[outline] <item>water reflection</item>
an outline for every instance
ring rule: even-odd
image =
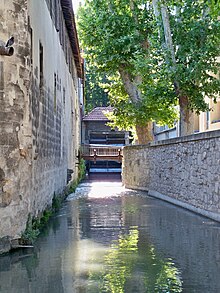
[[[116,292],[120,293],[145,292],[182,292],[182,284],[179,276],[179,272],[171,260],[163,260],[157,255],[153,246],[146,247],[144,254],[140,254],[138,245],[139,244],[139,233],[138,229],[134,228],[127,234],[120,235],[118,240],[113,242],[110,249],[105,254],[102,261],[102,270],[96,271],[89,271],[89,280],[92,281],[88,287],[90,293],[101,292]]]
[[[186,211],[147,196],[138,192],[123,190],[119,184],[93,185],[84,184],[75,195],[70,197],[61,210],[52,220],[49,226],[41,236],[33,249],[21,250],[0,257],[0,292],[7,293],[36,293],[145,293],[182,292],[191,293],[196,292],[220,292],[220,281],[218,277],[220,266],[220,226],[216,223],[198,216]]]

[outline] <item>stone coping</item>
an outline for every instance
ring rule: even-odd
[[[186,136],[178,137],[164,140],[158,141],[154,141],[144,145],[135,145],[125,146],[124,149],[129,148],[140,149],[144,147],[155,147],[159,146],[176,144],[183,143],[191,142],[195,141],[211,139],[220,137],[220,130],[213,130],[215,131],[202,132]]]

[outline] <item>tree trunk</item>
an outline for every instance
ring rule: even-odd
[[[138,87],[141,83],[141,77],[136,76],[134,80],[133,81],[130,75],[126,70],[126,67],[123,67],[122,64],[119,68],[119,72],[124,86],[127,93],[131,99],[134,103],[141,101],[141,94],[138,88]]]
[[[189,101],[188,97],[182,95],[178,80],[174,80],[174,84],[176,91],[176,93],[179,99],[180,113],[180,120],[179,135],[182,136],[192,134],[194,130],[194,116],[193,112],[189,109],[188,104],[189,106]],[[159,14],[161,13],[162,20],[163,24],[163,28],[165,37],[165,43],[168,50],[169,51],[172,62],[171,70],[175,72],[176,66],[176,61],[175,54],[172,37],[170,25],[169,14],[166,6],[159,0],[153,0],[152,3],[154,8],[154,12],[159,24]]]
[[[138,140],[138,144],[146,144],[153,140],[153,125],[151,121],[147,122],[145,123],[147,124],[141,125],[136,125],[136,132]]]
[[[127,93],[134,104],[140,102],[141,100],[141,94],[138,88],[139,85],[141,84],[142,80],[140,76],[136,76],[132,81],[132,79],[130,75],[123,66],[120,66],[119,71],[120,74],[122,79],[123,84]],[[140,124],[136,125],[136,132],[138,140],[138,144],[146,144],[153,140],[152,128],[152,122],[146,122],[144,125]]]
[[[154,13],[156,17],[157,22],[159,23],[160,12],[159,9],[158,0],[152,0],[153,10],[154,8]]]
[[[182,136],[189,135],[194,133],[194,113],[190,110],[188,106],[189,104],[189,100],[187,96],[180,96],[179,98],[180,112],[180,116],[179,131],[179,135]]]
[[[173,67],[173,69],[175,69],[176,63],[176,61],[174,49],[172,37],[170,25],[169,14],[166,6],[162,4],[161,5],[161,12],[163,24],[164,30],[165,40],[167,48],[169,51],[171,56]]]

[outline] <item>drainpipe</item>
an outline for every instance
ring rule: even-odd
[[[14,54],[14,48],[10,46],[12,46],[14,42],[14,37],[11,37],[6,43],[6,45],[1,39],[0,42],[0,55],[11,56]]]

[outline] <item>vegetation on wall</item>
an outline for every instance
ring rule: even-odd
[[[81,158],[80,157],[78,168],[78,176],[76,180],[72,181],[69,187],[68,192],[69,194],[75,192],[75,190],[80,182],[84,179],[86,173],[86,169],[85,160]]]

